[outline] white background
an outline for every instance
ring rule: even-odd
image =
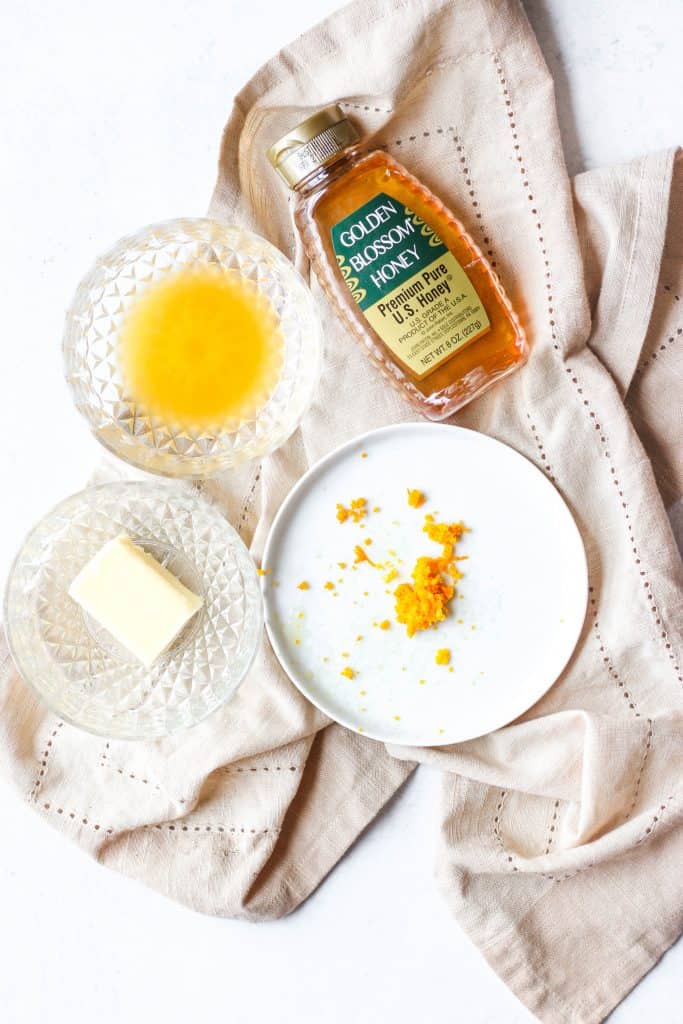
[[[109,4],[94,0],[0,0],[0,274],[2,305],[0,392],[0,478],[1,484],[0,580],[25,532],[53,503],[82,486],[99,452],[70,405],[61,377],[59,346],[64,309],[79,278],[97,253],[132,228],[174,215],[203,215],[212,189],[219,139],[234,93],[271,53],[338,6],[335,0],[119,0]],[[157,1021],[169,1024],[198,1020],[293,1024],[430,1024],[438,1020],[475,1024],[529,1024],[533,1019],[500,982],[453,922],[435,889],[432,876],[439,778],[423,768],[302,909],[283,922],[261,926],[203,918],[97,866],[30,812],[9,788],[0,784],[0,1020],[5,1024]],[[527,0],[526,7],[555,78],[563,134],[571,173],[681,142],[683,4],[678,0]],[[679,1020],[683,944],[678,944],[613,1016],[615,1024],[651,1019],[666,1024]]]

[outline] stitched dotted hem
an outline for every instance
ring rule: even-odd
[[[612,482],[617,491],[626,524],[629,543],[637,566],[641,565],[640,553],[636,543],[627,502],[624,499],[624,494],[608,446],[607,438],[591,407],[586,399],[582,399],[585,408],[589,415],[594,421],[595,428],[599,433],[604,456],[607,461]],[[663,626],[661,614],[655,601],[650,582],[645,579],[647,572],[640,567],[638,570],[645,593],[648,606],[658,628],[656,635],[658,639],[664,642],[664,648],[674,669],[679,683],[683,683],[683,676],[666,630]],[[566,366],[566,372],[572,375],[571,380],[575,385],[579,395],[583,396],[583,391],[571,367]]]
[[[634,376],[639,376],[660,356],[662,352],[666,351],[675,341],[679,339],[683,333],[683,328],[679,328],[662,344],[648,357],[638,365]],[[675,292],[672,284],[664,284],[662,287],[663,291],[672,295],[674,302],[679,303],[681,299],[680,295]]]
[[[151,787],[158,792],[163,793],[163,788],[157,783],[137,775],[122,768],[108,763],[110,745],[107,741],[101,755],[100,766],[129,779]],[[220,769],[221,773],[226,775],[265,772],[288,772],[293,773],[302,769],[302,765],[278,765],[268,766],[262,766],[227,768]],[[184,798],[174,798],[175,802],[182,804],[186,802]]]
[[[142,826],[144,830],[166,831],[171,832],[199,834],[213,833],[222,834],[228,833],[233,834],[255,835],[276,834],[280,833],[280,828],[272,827],[260,829],[234,826],[209,824],[203,825],[182,825],[178,823],[156,823],[158,824]]]
[[[628,705],[629,709],[633,711],[635,719],[641,717],[634,698],[627,688],[625,683],[619,675],[605,646],[599,627],[599,621],[597,615],[597,602],[594,596],[594,589],[591,585],[589,588],[589,603],[594,616],[593,625],[593,634],[604,664],[610,677],[615,681]]]
[[[639,376],[654,362],[677,341],[679,341],[683,335],[683,328],[679,327],[674,334],[670,335],[664,343],[660,344],[657,350],[651,353],[650,356],[638,365],[636,373]]]
[[[259,465],[250,489],[245,499],[236,529],[236,532],[240,535],[252,505],[256,488],[261,478],[261,466]]]
[[[553,813],[550,824],[544,853],[548,856],[554,843],[556,831],[560,801],[555,799]]]
[[[506,860],[507,865],[512,872],[517,872],[518,868],[514,864],[514,859],[508,852],[505,847],[501,833],[500,825],[503,808],[507,794],[507,790],[501,790],[499,794],[499,800],[496,809],[496,813],[493,819],[493,835],[500,849]]]
[[[96,831],[101,831],[106,834],[110,835],[114,832],[113,828],[109,826],[105,827],[98,823],[93,823],[86,817],[80,816],[77,812],[68,810],[60,806],[55,806],[48,802],[42,804],[44,810],[52,812],[75,821],[77,818],[79,823]]]
[[[607,438],[588,400],[584,396],[584,391],[579,380],[571,366],[567,365],[564,368],[581,399],[584,410],[593,422],[596,430],[599,434],[604,456],[607,462],[611,478],[620,498],[632,551],[637,565],[642,564],[631,524],[631,519],[614,463],[609,451]],[[519,169],[530,205],[535,202],[521,153],[514,112],[511,106],[508,84],[503,71],[500,55],[495,54],[493,59],[506,105],[509,128],[511,132],[516,158],[520,165]],[[676,674],[678,681],[683,684],[683,677],[680,666],[673,652],[669,636],[662,624],[662,617],[654,598],[649,581],[645,580],[646,572],[640,568],[640,574],[649,608],[659,629],[656,635],[661,640]],[[536,222],[537,238],[540,245],[545,267],[547,311],[553,349],[559,353],[561,349],[558,343],[554,315],[554,301],[550,267],[543,231],[542,223],[539,218]],[[534,204],[530,209],[533,216],[538,217],[538,209]]]
[[[270,828],[260,829],[222,825],[206,825],[198,826],[178,825],[170,823],[159,824],[142,826],[143,830],[164,830],[174,832],[210,833],[257,834],[280,833],[280,828]],[[66,809],[60,806],[55,806],[48,801],[42,804],[44,810],[66,817],[96,831],[101,831],[105,834],[110,835],[115,831],[111,826],[103,826],[99,823],[90,821],[87,816],[81,816],[77,812]]]
[[[546,454],[544,446],[536,427],[528,412],[527,417],[532,435],[538,449],[542,469],[553,483],[557,486],[557,481],[552,471],[551,466]]]
[[[120,767],[108,763],[110,744],[108,741],[103,748],[100,760],[100,768],[110,770],[124,777],[144,785],[150,786],[158,792],[166,793],[162,786],[145,778],[139,776]],[[173,801],[180,804],[185,804],[185,798],[174,797]]]
[[[119,767],[107,764],[103,764],[102,767],[106,768],[124,777],[150,787],[159,792],[163,792],[162,787],[158,784],[127,771]],[[176,802],[184,802],[183,800],[179,800]]]
[[[50,756],[54,748],[58,734],[65,724],[61,721],[57,723],[48,740],[40,762],[40,767],[29,796],[29,801],[35,801],[44,781]]]
[[[479,201],[471,175],[471,171],[464,150],[462,141],[458,135],[454,133],[453,138],[461,171],[464,177],[477,225],[481,234],[486,253],[491,267],[495,269],[497,265],[490,238],[487,234],[487,229],[484,225]],[[449,127],[448,131],[455,131]]]
[[[593,867],[595,862],[589,862],[583,867],[560,875],[540,872],[540,876],[551,882],[562,882],[573,878],[582,871],[588,870],[589,868]]]
[[[493,60],[504,100],[509,129],[512,137],[514,154],[526,193],[532,215],[536,218],[535,224],[537,236],[543,258],[547,309],[553,349],[559,352],[560,348],[557,340],[556,325],[554,317],[554,301],[550,265],[538,209],[535,203],[534,195],[530,190],[530,184],[520,147],[516,122],[506,78],[502,69],[502,63],[499,55],[494,53]]]
[[[493,835],[505,859],[509,870],[514,873],[519,873],[519,869],[514,863],[514,857],[506,848],[501,834],[500,825],[501,814],[507,795],[507,791],[501,790],[499,796],[499,801],[496,807],[496,813],[493,820]],[[594,862],[589,862],[584,866],[560,875],[543,872],[533,872],[538,876],[552,882],[561,882],[574,877],[582,871],[594,866]],[[555,832],[554,818],[551,827],[552,832]],[[555,815],[559,804],[557,800]],[[550,849],[546,849],[547,854]]]
[[[483,222],[483,218],[478,197],[471,177],[471,173],[461,139],[457,134],[453,126],[439,127],[434,128],[434,135],[451,135],[458,155],[459,168],[464,177],[477,226],[481,234],[486,253],[490,263],[491,267],[495,269],[497,265],[494,251],[491,247],[491,241]],[[393,140],[393,145],[398,148],[409,142],[414,142],[421,138],[428,138],[432,133],[426,129],[420,136],[414,135],[409,136],[405,139],[401,138]],[[388,146],[379,147],[386,150]]]
[[[353,103],[346,101],[341,101],[338,105],[344,108],[349,109],[362,110],[367,112],[371,111],[385,113],[393,113],[393,108],[385,108],[363,104]]]
[[[660,804],[658,811],[652,818],[649,825],[645,830],[642,836],[637,840],[636,845],[638,845],[646,841],[655,830],[660,821],[669,808],[670,805],[674,798],[674,794],[670,794],[664,803]]]
[[[295,772],[301,769],[300,765],[282,766],[278,765],[276,766],[262,766],[248,767],[226,768],[219,769],[221,773],[225,775],[254,773],[263,772]],[[129,779],[140,782],[141,784],[150,785],[159,792],[163,792],[162,787],[158,784],[119,767],[107,764],[103,762],[101,766],[117,773]],[[182,803],[186,802],[181,798],[177,798],[177,802]]]
[[[640,789],[641,782],[645,767],[652,744],[653,730],[653,723],[651,719],[648,719],[648,730],[645,748],[635,785],[634,793],[630,807],[623,821],[627,821],[631,816],[636,805]]]

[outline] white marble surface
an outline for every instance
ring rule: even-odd
[[[29,524],[84,481],[99,452],[70,407],[61,378],[59,344],[64,308],[77,279],[95,254],[129,229],[166,216],[203,213],[212,188],[218,140],[234,91],[273,50],[336,7],[336,0],[251,0],[118,0],[113,6],[79,0],[58,4],[27,0],[2,0],[0,7],[1,213],[0,274],[3,310],[0,477],[3,482],[0,579]],[[423,769],[302,910],[281,923],[259,926],[201,918],[90,862],[1,786],[2,813],[0,867],[0,1019],[6,1024],[154,1019],[173,1024],[195,1019],[316,1024],[428,1024],[441,1018],[471,1024],[529,1024],[531,1016],[502,985],[450,918],[431,879],[438,792],[438,776]],[[682,3],[678,0],[571,0],[528,0],[527,9],[554,74],[570,171],[574,172],[680,142]],[[679,944],[614,1014],[614,1024],[654,1019],[663,1024],[679,1020],[683,945]]]

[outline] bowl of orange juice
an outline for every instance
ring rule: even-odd
[[[65,373],[75,404],[100,442],[122,459],[146,471],[179,477],[208,477],[269,453],[283,443],[299,424],[313,396],[320,370],[322,334],[312,296],[292,264],[268,241],[242,228],[205,219],[179,219],[151,226],[121,240],[98,260],[79,285],[67,315],[63,346]]]

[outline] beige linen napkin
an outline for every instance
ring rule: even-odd
[[[265,643],[255,668],[231,704],[189,734],[154,744],[107,743],[63,725],[32,699],[7,662],[0,678],[0,766],[42,815],[102,861],[202,911],[261,919],[283,915],[304,899],[410,772],[414,761],[432,762],[445,773],[438,875],[457,919],[512,990],[545,1022],[600,1021],[676,938],[682,928],[681,818],[681,570],[661,496],[671,502],[681,494],[680,427],[683,168],[673,152],[578,177],[572,190],[565,171],[549,75],[522,10],[514,0],[373,0],[348,7],[281,52],[239,94],[225,132],[212,215],[245,223],[273,240],[308,273],[292,228],[286,193],[265,161],[265,149],[279,134],[320,106],[338,100],[360,125],[455,208],[500,274],[528,328],[533,347],[528,367],[454,418],[457,422],[499,437],[536,462],[565,496],[582,531],[590,568],[590,608],[576,653],[560,680],[524,718],[488,737],[446,749],[386,749],[328,722],[289,685]],[[263,464],[204,486],[259,556],[275,511],[294,481],[314,460],[355,433],[414,416],[340,328],[313,280],[326,334],[326,359],[318,397],[296,436]]]

